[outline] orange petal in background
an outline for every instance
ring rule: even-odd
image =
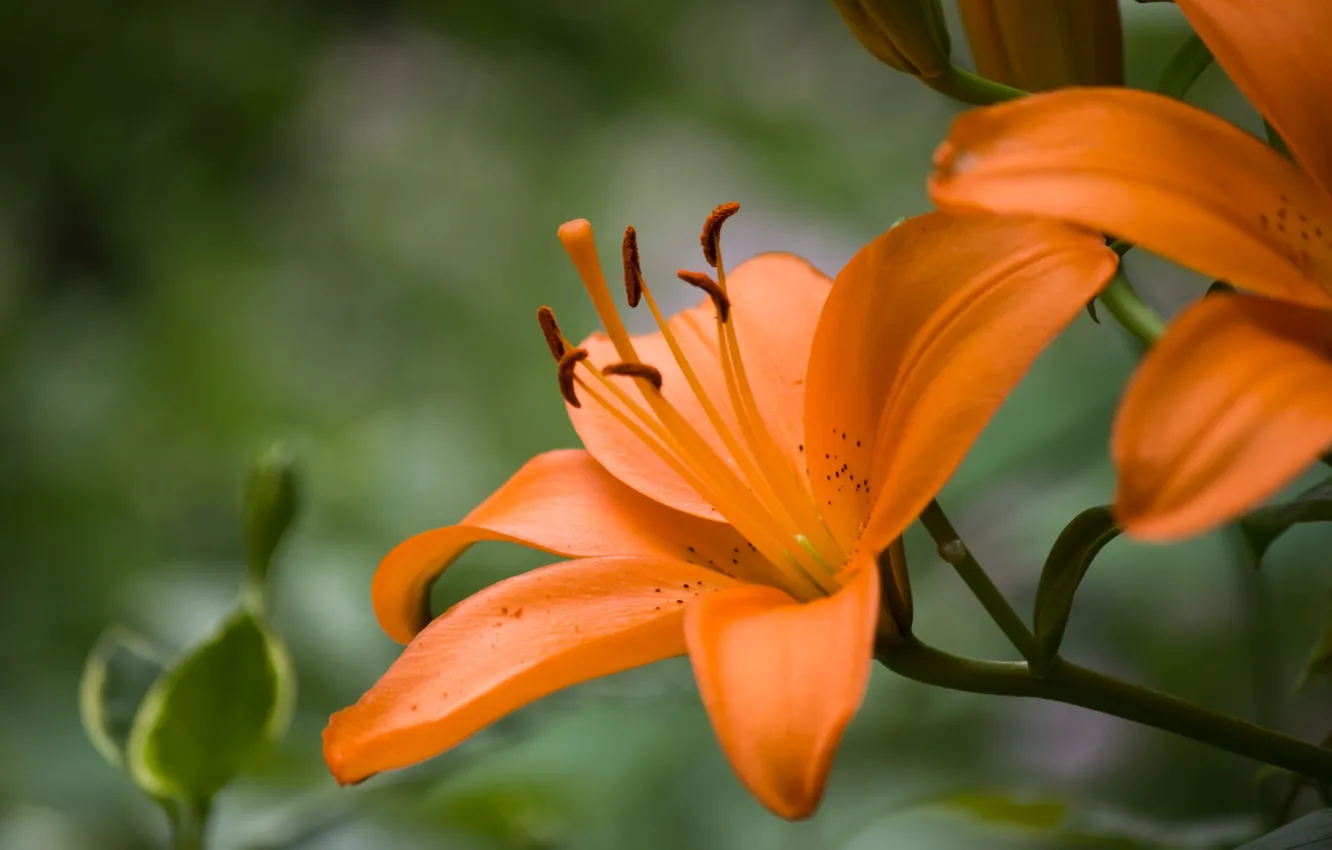
[[[801,605],[780,591],[765,587],[741,587],[702,597],[689,604],[685,625],[689,653],[700,693],[724,752],[745,786],[772,812],[790,819],[809,817],[820,801],[835,752],[845,727],[860,705],[869,675],[879,601],[877,570],[865,568],[833,596]]]
[[[596,558],[559,563],[507,579],[459,603],[422,630],[388,671],[355,705],[334,714],[324,732],[324,758],[339,783],[357,782],[381,771],[403,767],[436,756],[513,710],[564,687],[683,653],[682,617],[688,602],[701,595],[738,586],[735,581],[695,565],[657,557],[633,558]]]
[[[1332,306],[1332,202],[1304,173],[1265,144],[1220,119],[1175,100],[1146,92],[1106,88],[1068,90],[1040,95],[959,115],[935,156],[936,170],[929,183],[932,198],[941,209],[1067,219],[1123,238],[1205,274],[1263,294],[1316,306]]]
[[[850,550],[868,519],[863,547],[881,551],[905,529],[954,471],[986,423],[1041,350],[1075,317],[1115,273],[1117,258],[1094,233],[1054,222],[932,213],[901,223],[860,251],[837,278],[822,317],[811,354],[806,401],[808,451],[812,484],[835,535]]]
[[[831,280],[803,260],[790,254],[764,254],[742,263],[726,276],[742,358],[760,411],[780,446],[792,457],[797,469],[803,469],[803,383],[809,348],[820,311],[830,289]],[[716,510],[615,418],[596,403],[586,399],[580,408],[568,407],[571,420],[584,445],[613,475],[647,496],[673,508],[709,519],[721,519]],[[691,366],[730,430],[736,431],[735,419],[720,365],[713,303],[705,297],[699,304],[670,318],[669,323]],[[663,373],[663,394],[724,458],[730,457],[682,374],[660,332],[633,337],[640,358]],[[582,342],[594,364],[602,366],[620,359],[609,339],[598,332]],[[646,406],[628,379],[623,386],[641,406]]]
[[[1120,478],[1116,509],[1125,530],[1141,539],[1167,541],[1199,533],[1241,515],[1288,484],[1332,444],[1332,313],[1251,296],[1211,296],[1187,309],[1147,355],[1127,388],[1115,427],[1112,450]]]
[[[562,556],[577,557],[638,555],[667,557],[719,568],[735,575],[763,575],[763,560],[731,526],[679,513],[639,494],[610,475],[584,450],[560,450],[536,456],[457,525],[422,533],[400,544],[385,557],[374,577],[371,596],[380,626],[395,640],[406,644],[429,622],[428,597],[431,582],[474,543],[486,540],[512,542]]]
[[[1332,78],[1332,57],[1326,41],[1332,30],[1332,4],[1322,0],[1178,0],[1179,7],[1237,86],[1278,131],[1295,158],[1325,191],[1332,195],[1332,91],[1327,84]]]

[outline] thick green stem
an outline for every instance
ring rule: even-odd
[[[1317,779],[1332,780],[1332,751],[1201,707],[1160,692],[1118,680],[1057,659],[1043,678],[1034,676],[1025,663],[982,661],[960,658],[913,641],[895,642],[884,640],[878,648],[877,657],[888,669],[918,681],[967,692],[1045,699],[1075,705],[1161,729],[1240,755]]]
[[[951,65],[944,73],[934,77],[920,77],[921,80],[932,88],[958,101],[979,106],[995,104],[1020,98],[1026,96],[1027,92],[998,83]]]
[[[1143,301],[1121,270],[1100,294],[1099,299],[1120,324],[1132,333],[1147,346],[1151,346],[1166,331],[1166,324],[1162,317]]]
[[[936,500],[932,500],[919,518],[938,546],[940,555],[954,567],[960,576],[1016,649],[1029,661],[1035,663],[1039,656],[1039,646],[1033,633],[1004,597],[966,546]]]

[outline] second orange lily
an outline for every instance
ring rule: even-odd
[[[385,631],[410,646],[362,700],[332,717],[324,737],[324,757],[340,782],[353,782],[439,754],[507,713],[559,688],[686,652],[720,744],[743,782],[771,811],[791,819],[809,816],[820,800],[837,744],[863,696],[876,638],[893,639],[897,625],[881,613],[879,554],[892,546],[961,461],[973,440],[1041,349],[1113,275],[1117,259],[1094,233],[1056,223],[927,215],[898,225],[859,251],[834,282],[794,255],[766,254],[727,271],[721,255],[720,228],[738,204],[715,210],[703,231],[704,256],[716,273],[680,272],[680,278],[706,291],[702,304],[667,319],[643,277],[633,228],[626,231],[622,254],[629,305],[647,304],[660,330],[640,337],[627,333],[603,276],[588,222],[570,221],[558,233],[606,329],[573,346],[544,307],[539,314],[571,420],[586,448],[540,454],[459,523],[402,542],[382,563],[373,581],[374,608]],[[499,582],[430,621],[425,606],[432,581],[470,545],[483,540],[509,541],[571,559]],[[909,594],[899,550],[891,579]]]
[[[1234,81],[1283,138],[1296,162],[1222,120],[1168,97],[1119,89],[1081,89],[1036,96],[960,116],[938,153],[930,193],[941,209],[1058,218],[1110,233],[1255,294],[1207,298],[1186,309],[1149,353],[1125,393],[1111,447],[1121,477],[1116,505],[1121,523],[1139,538],[1169,540],[1195,534],[1237,517],[1287,485],[1332,444],[1332,88],[1332,57],[1324,41],[1332,26],[1332,4],[1323,0],[1178,0],[1178,5]]]

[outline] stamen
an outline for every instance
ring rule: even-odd
[[[635,229],[629,225],[625,231],[622,244],[622,257],[624,272],[624,279],[628,304],[632,308],[637,308],[643,293],[643,279]]]
[[[608,365],[602,369],[603,374],[628,376],[645,379],[652,383],[655,389],[660,391],[662,387],[662,375],[658,369],[647,364],[639,363],[620,362]]]
[[[537,312],[537,317],[548,346],[554,358],[558,362],[565,356],[566,349],[561,332],[552,310],[547,306],[541,306]]]
[[[734,202],[728,202],[716,207],[705,222],[700,239],[705,259],[714,268],[718,267],[718,247],[722,225],[730,217],[738,212],[741,204]]]
[[[575,389],[575,369],[577,364],[587,359],[588,353],[585,349],[575,348],[565,353],[560,359],[558,369],[558,379],[561,393],[569,404],[576,408],[580,408],[581,404],[577,397]]]
[[[729,320],[730,304],[729,298],[718,283],[705,273],[680,270],[676,273],[679,279],[691,285],[704,290],[712,300],[717,311],[718,318],[723,324]]]
[[[597,255],[592,226],[582,218],[564,223],[558,230],[558,236],[579,274],[607,333],[612,341],[621,360],[635,362],[639,359],[626,329],[617,312],[608,290]]]

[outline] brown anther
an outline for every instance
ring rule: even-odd
[[[547,306],[542,306],[536,311],[539,323],[553,357],[558,362],[565,356],[566,349],[561,332],[552,310]]]
[[[720,205],[714,209],[705,222],[700,239],[705,259],[712,267],[716,268],[718,264],[718,247],[722,225],[727,219],[739,211],[741,205],[736,202],[729,202]]]
[[[660,391],[662,386],[662,375],[657,368],[643,363],[619,362],[604,367],[602,371],[606,375],[617,375],[628,376],[645,379],[652,383],[655,389]]]
[[[641,299],[643,291],[643,279],[635,229],[629,225],[625,231],[622,243],[622,257],[624,273],[624,280],[628,304],[632,308],[637,307]]]
[[[560,359],[558,369],[558,377],[560,390],[566,401],[575,408],[581,407],[575,391],[575,368],[579,362],[587,359],[588,353],[585,349],[577,348],[567,351]]]
[[[723,322],[728,321],[730,308],[729,298],[721,289],[717,282],[705,273],[679,270],[676,275],[683,281],[691,285],[704,290],[711,298],[716,308],[718,317]]]

